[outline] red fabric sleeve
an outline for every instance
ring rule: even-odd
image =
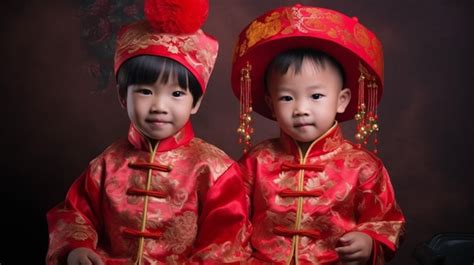
[[[233,163],[216,181],[209,189],[203,202],[202,209],[199,220],[199,229],[192,260],[202,264],[216,264],[240,262],[245,260],[250,256],[251,250],[248,242],[251,230],[251,226],[248,217],[248,197],[245,191],[241,172],[237,164]]]
[[[94,178],[91,173],[91,166],[73,183],[69,190],[65,201],[56,206],[47,213],[47,218],[49,234],[49,245],[46,260],[46,265],[66,264],[67,256],[71,250],[80,247],[86,247],[95,250],[97,245],[98,235],[98,229],[101,221],[98,214],[100,205],[100,191],[99,182],[100,178]]]
[[[395,195],[387,171],[382,167],[376,175],[360,185],[359,190],[360,195],[357,199],[358,219],[358,225],[356,230],[367,234],[374,239],[373,256],[373,264],[380,264],[380,261],[387,260],[391,258],[397,249],[401,238],[404,234],[405,219],[403,214],[395,201]]]

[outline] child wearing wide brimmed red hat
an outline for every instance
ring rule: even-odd
[[[254,250],[249,263],[296,264],[380,264],[391,257],[397,249],[404,227],[404,217],[396,202],[389,176],[376,152],[367,151],[364,146],[377,144],[378,119],[377,108],[383,90],[383,56],[380,40],[355,19],[333,10],[298,5],[274,9],[256,19],[243,30],[235,47],[232,74],[233,91],[240,100],[240,123],[238,132],[246,153],[240,161],[248,176],[248,189],[252,199],[252,222],[254,227],[250,241]],[[252,110],[277,122],[281,130],[280,137],[262,142],[252,148],[250,143],[252,131]],[[345,140],[338,123],[353,118],[357,119],[356,145]]]
[[[208,15],[208,0],[192,1],[148,1],[144,2],[147,20],[125,26],[119,33],[115,56],[115,74],[117,79],[120,102],[127,111],[131,123],[127,138],[114,143],[95,159],[71,187],[64,202],[47,213],[50,240],[46,264],[182,264],[186,262],[227,263],[245,260],[250,252],[245,241],[248,237],[250,227],[247,215],[247,201],[239,168],[236,163],[216,147],[194,136],[189,116],[197,112],[213,68],[219,46],[216,40],[203,32],[200,27]]]

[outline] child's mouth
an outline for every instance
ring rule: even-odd
[[[310,126],[314,126],[314,124],[312,123],[298,123],[293,125],[295,126],[293,127],[298,128]]]

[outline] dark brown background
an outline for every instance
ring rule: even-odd
[[[392,264],[414,264],[411,254],[415,245],[439,232],[474,232],[474,202],[472,193],[474,182],[472,151],[474,145],[472,114],[473,96],[471,80],[473,73],[473,1],[423,0],[380,1],[376,0],[355,1],[333,0],[300,2],[339,10],[351,16],[358,16],[359,20],[378,35],[384,45],[386,68],[385,91],[380,109],[381,117],[381,156],[390,173],[398,200],[407,217],[407,238]],[[69,186],[92,159],[114,140],[125,135],[128,127],[127,116],[117,103],[115,91],[109,90],[102,94],[92,93],[94,83],[83,67],[91,59],[79,46],[79,23],[75,15],[78,2],[9,0],[1,3],[0,30],[1,34],[0,53],[3,125],[1,131],[2,153],[1,212],[0,261],[1,265],[18,264],[43,264],[48,239],[45,212],[63,199]],[[238,103],[231,93],[229,82],[231,53],[237,34],[252,19],[266,11],[283,4],[288,5],[297,1],[211,0],[210,16],[204,28],[220,40],[221,52],[201,110],[193,119],[196,132],[200,137],[220,147],[236,159],[240,156],[240,149],[235,143]],[[274,124],[258,116],[256,140],[260,140],[278,134]],[[345,127],[348,137],[352,136],[351,125]]]

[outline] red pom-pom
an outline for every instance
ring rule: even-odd
[[[204,23],[208,16],[209,4],[208,0],[145,0],[144,5],[144,11],[146,19],[147,19],[152,27],[156,30],[163,33],[178,34],[190,34],[196,32]]]

